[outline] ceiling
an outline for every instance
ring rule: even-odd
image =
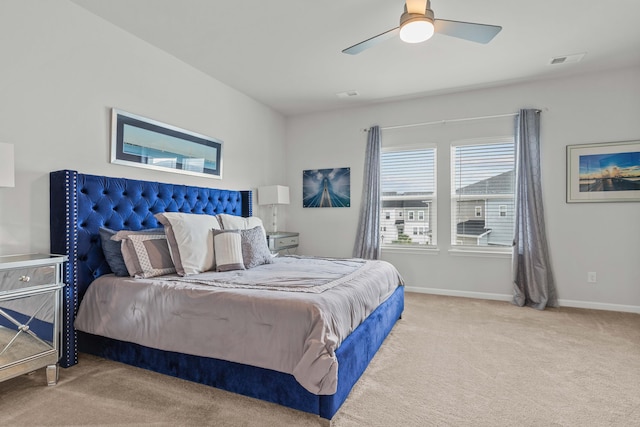
[[[431,0],[436,18],[499,25],[504,28],[489,45],[478,44],[438,34],[427,42],[411,45],[394,38],[354,56],[341,53],[342,49],[397,26],[405,3],[401,0],[247,0],[71,0],[82,7],[222,82],[288,116],[362,105],[388,100],[444,93],[520,81],[581,73],[640,64],[640,3],[636,0],[529,0]],[[550,65],[551,58],[587,52],[581,62]],[[357,96],[342,98],[336,94],[356,90]]]

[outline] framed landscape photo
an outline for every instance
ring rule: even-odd
[[[112,113],[111,158],[112,163],[219,179],[222,179],[222,154],[223,142],[219,140],[119,110],[113,108]]]
[[[602,143],[567,146],[567,202],[571,203],[580,202],[627,202],[640,201],[640,141],[628,141],[626,142]]]

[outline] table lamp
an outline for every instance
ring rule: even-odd
[[[285,186],[277,185],[258,187],[258,205],[271,205],[272,209],[272,232],[277,232],[277,205],[282,204],[290,204],[289,188]]]

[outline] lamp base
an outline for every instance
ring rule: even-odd
[[[273,204],[272,207],[272,232],[277,232],[277,205]]]

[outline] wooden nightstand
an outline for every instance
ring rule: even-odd
[[[67,259],[65,255],[28,254],[26,255],[0,256],[0,381],[30,372],[45,366],[48,385],[56,385],[58,378],[58,361],[60,357],[60,333],[62,294],[62,268]]]
[[[268,244],[269,248],[272,253],[278,252],[282,250],[286,250],[297,249],[299,242],[299,232],[293,232],[279,231],[277,232],[267,232],[267,236]]]

